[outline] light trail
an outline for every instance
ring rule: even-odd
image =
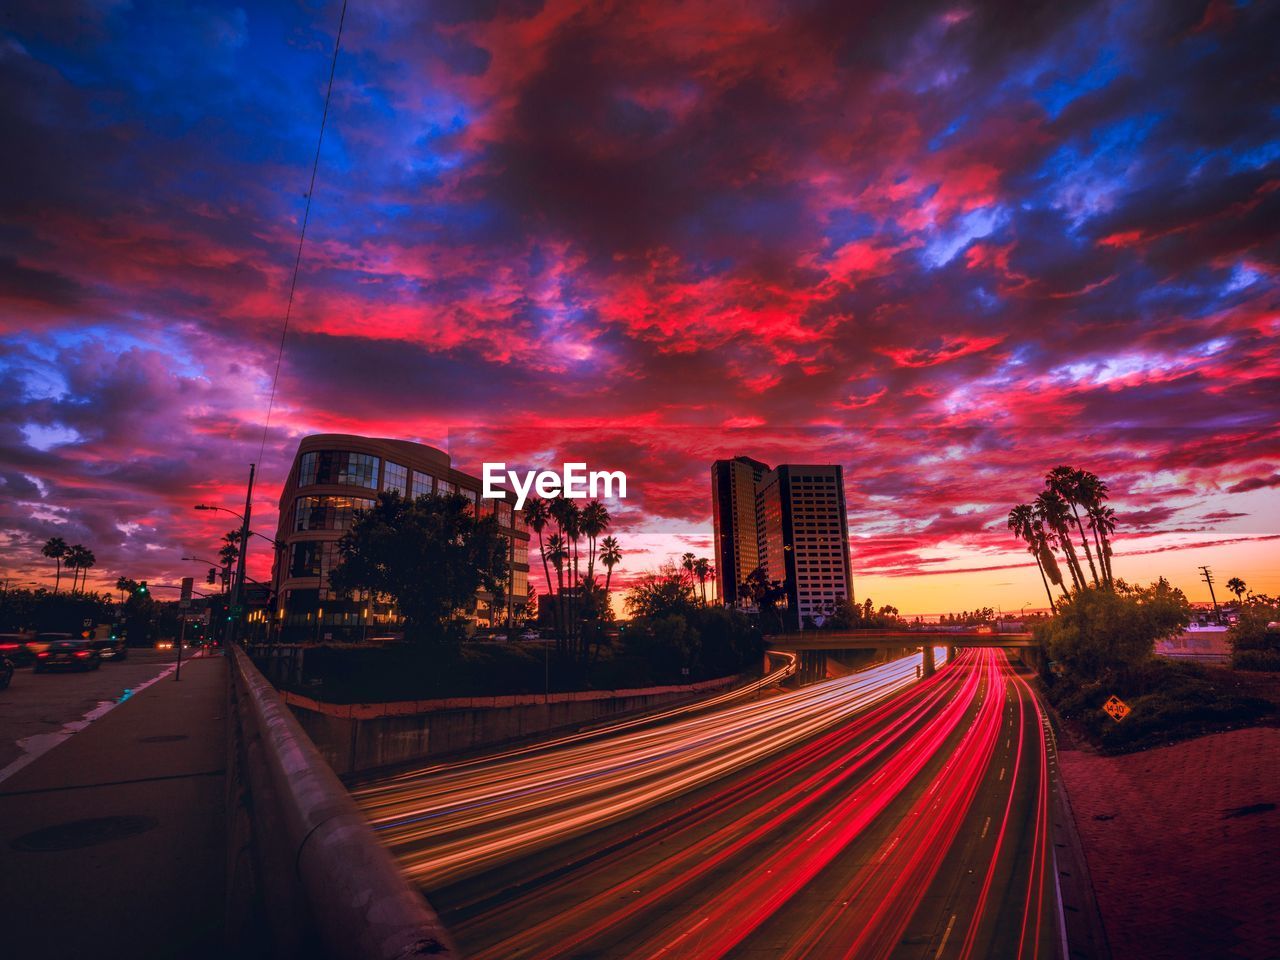
[[[687,718],[657,727],[628,730],[602,738],[596,732],[569,737],[540,748],[523,748],[489,760],[435,766],[355,791],[356,799],[412,879],[427,886],[452,881],[620,819],[716,781],[819,734],[916,682],[920,653],[851,676],[813,685],[789,694]]]
[[[1044,960],[1060,955],[1049,818],[1049,731],[1033,689],[998,650],[971,650],[924,682],[914,679],[919,656],[782,696],[601,738],[569,738],[545,750],[524,748],[497,760],[439,767],[360,791],[361,801],[410,873],[422,883],[472,960],[524,960],[582,956],[663,960],[749,956],[963,960],[990,956]]]

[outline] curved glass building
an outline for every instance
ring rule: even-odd
[[[318,434],[302,438],[281,495],[272,582],[276,600],[273,632],[281,641],[352,642],[398,632],[398,619],[392,606],[354,597],[343,601],[328,588],[328,574],[337,561],[337,544],[358,510],[371,507],[379,492],[393,490],[411,498],[423,494],[460,492],[472,501],[479,516],[492,511],[509,545],[509,590],[500,610],[494,608],[493,599],[485,590],[478,594],[476,622],[502,624],[521,614],[528,597],[528,532],[522,514],[513,510],[511,501],[482,500],[480,479],[452,468],[449,455],[439,449],[407,441],[340,434]]]

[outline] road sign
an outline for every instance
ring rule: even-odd
[[[181,592],[179,605],[181,609],[190,609],[193,590],[193,577],[184,577],[181,582]]]
[[[1101,708],[1117,722],[1123,720],[1130,712],[1130,708],[1116,696],[1112,695]]]
[[[90,618],[85,618],[82,624],[84,628],[91,628],[93,625],[93,620]]]

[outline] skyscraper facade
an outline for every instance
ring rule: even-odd
[[[758,541],[759,537],[756,500],[761,481],[769,469],[768,465],[748,457],[740,456],[730,460],[717,460],[712,464],[711,473],[717,595],[723,603],[731,605],[739,603],[741,584],[759,564]]]
[[[832,614],[838,605],[852,597],[846,504],[843,486],[843,471],[841,465],[781,465],[764,477],[758,496],[760,525],[759,554],[769,580],[783,583],[787,599],[784,623],[791,628],[805,628]]]
[[[723,603],[734,604],[743,600],[741,584],[759,566],[768,580],[782,583],[786,599],[781,605],[784,624],[795,630],[814,625],[832,613],[839,604],[853,596],[842,466],[836,465],[780,465],[775,469],[748,457],[737,457],[732,460],[718,460],[712,466],[712,490],[717,582]]]

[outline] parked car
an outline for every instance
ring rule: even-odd
[[[10,685],[15,669],[13,661],[6,656],[0,656],[0,690],[6,689]]]
[[[0,656],[7,657],[16,666],[28,666],[35,660],[35,653],[30,648],[28,643],[29,635],[13,633],[15,634],[0,634]]]
[[[100,659],[105,660],[122,660],[127,659],[128,651],[123,637],[115,636],[109,636],[88,641],[92,648],[97,651]]]
[[[93,670],[99,668],[101,661],[97,651],[88,640],[71,638],[50,641],[48,648],[37,653],[33,672],[41,672],[54,669]]]

